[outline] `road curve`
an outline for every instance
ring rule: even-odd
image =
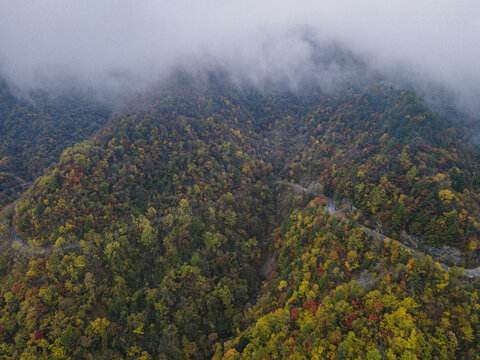
[[[10,239],[12,244],[18,244],[17,247],[28,254],[33,255],[41,255],[61,251],[66,251],[81,248],[81,243],[76,243],[67,245],[56,248],[33,248],[28,246],[20,237],[16,231],[14,226],[12,225],[10,232]],[[318,196],[322,196],[326,199],[327,203],[325,210],[331,214],[336,216],[336,206],[334,200],[321,194],[316,191],[304,187],[300,185],[281,180],[277,180],[274,184],[283,184],[299,192],[311,193]],[[364,233],[376,239],[393,242],[399,245],[404,250],[409,252],[413,257],[420,258],[426,255],[409,247],[397,240],[393,240],[382,234],[371,229],[361,225],[357,225]],[[464,269],[465,276],[469,278],[480,278],[480,267],[470,269]],[[439,263],[441,268],[448,273],[452,268],[443,263]],[[19,201],[17,200],[14,205]]]
[[[397,244],[404,250],[409,252],[413,257],[420,258],[426,256],[421,252],[413,249],[407,246],[403,243],[397,240],[393,240],[382,234],[371,229],[361,225],[357,225],[364,233],[376,239],[385,241],[389,241]],[[274,182],[277,184],[282,184],[287,186],[299,192],[312,193],[319,196],[323,196],[327,200],[327,204],[325,210],[333,215],[337,214],[336,213],[336,208],[334,200],[321,194],[319,194],[309,189],[297,184],[295,184],[281,180]],[[465,275],[468,278],[480,278],[480,267],[469,269],[464,269]],[[453,269],[447,265],[443,263],[439,262],[441,269],[447,272],[449,272]]]
[[[66,251],[81,248],[81,243],[75,243],[55,248],[56,247],[48,248],[34,248],[27,245],[20,237],[16,231],[13,225],[10,230],[10,240],[12,244],[18,249],[27,254],[32,255],[42,255],[62,251]]]

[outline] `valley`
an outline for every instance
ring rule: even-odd
[[[479,273],[477,258],[480,227],[480,154],[475,146],[462,140],[463,124],[453,123],[431,111],[416,93],[375,84],[347,88],[335,95],[313,88],[302,93],[261,91],[229,85],[216,79],[206,87],[184,80],[130,99],[95,132],[67,148],[38,176],[6,214],[3,230],[0,281],[3,297],[0,315],[0,350],[4,356],[30,358],[59,358],[230,359],[287,358],[296,354],[302,358],[393,358],[404,353],[420,358],[451,357],[467,351],[476,352]],[[445,244],[460,254],[463,268],[436,262],[421,250],[442,248]],[[419,243],[418,249],[402,242],[406,234]]]

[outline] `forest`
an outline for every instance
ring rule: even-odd
[[[86,94],[74,91],[60,95],[50,94],[46,91],[38,90],[30,92],[27,96],[18,97],[13,90],[9,88],[6,81],[0,78],[0,208],[14,201],[32,184],[35,179],[43,174],[44,169],[57,161],[63,150],[91,136],[107,123],[111,111],[110,107],[90,98]]]
[[[480,266],[480,148],[468,140],[469,129],[463,121],[439,115],[417,93],[376,83],[346,85],[338,92],[328,93],[313,85],[297,92],[239,87],[214,78],[205,86],[183,78],[132,98],[115,110],[82,97],[51,98],[37,93],[29,100],[15,98],[4,83],[0,84],[0,204],[4,207],[0,259],[0,354],[3,359],[467,359],[480,357],[479,279],[466,277],[464,269]],[[456,252],[455,262],[428,255],[428,249]],[[388,238],[382,240],[364,233],[359,226],[371,228]],[[337,214],[325,210],[330,197],[337,203]],[[399,246],[414,238],[415,254]],[[313,191],[296,191],[292,184]],[[12,239],[13,231],[24,244]],[[451,267],[446,272],[440,262]]]

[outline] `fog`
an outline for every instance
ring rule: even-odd
[[[295,89],[304,78],[313,79],[326,88],[334,86],[337,80],[361,72],[386,74],[397,82],[413,85],[427,94],[430,88],[443,89],[451,93],[457,105],[474,112],[479,111],[480,81],[480,2],[464,0],[415,0],[392,1],[370,0],[263,1],[199,0],[194,1],[110,0],[41,0],[0,0],[0,73],[19,89],[58,88],[74,82],[98,91],[121,92],[139,90],[157,83],[178,69],[195,73],[219,68],[225,71],[237,82],[251,82],[259,86],[270,80],[282,80]],[[343,52],[354,54],[358,61],[339,61],[337,55]]]

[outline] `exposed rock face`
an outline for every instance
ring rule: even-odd
[[[400,240],[404,243],[415,249],[419,249],[421,242],[416,236],[409,234],[404,230],[403,229],[400,233]]]
[[[270,256],[265,262],[262,267],[261,266],[260,272],[262,276],[265,280],[271,280],[275,270],[276,264],[275,258],[274,256]]]
[[[364,270],[356,280],[359,286],[363,289],[367,289],[367,290],[371,288],[375,285],[375,280],[372,275],[370,271],[366,270]]]
[[[471,278],[476,278],[480,277],[480,268],[477,268],[473,269],[465,269],[465,273],[466,277]]]
[[[419,249],[435,258],[435,260],[441,262],[456,266],[460,266],[464,263],[464,259],[459,249],[451,247],[445,245],[441,247],[436,247],[429,245],[423,244],[420,239],[415,236],[402,231],[400,234],[400,238],[402,242],[410,246],[415,249]]]
[[[307,192],[311,193],[318,196],[319,195],[324,193],[324,188],[322,184],[318,182],[312,182],[307,188]]]
[[[427,245],[423,246],[425,252],[434,257],[438,259],[438,261],[450,263],[456,266],[461,266],[464,261],[460,250],[455,248],[450,247],[445,245],[440,248],[435,247]]]
[[[342,199],[337,209],[339,213],[344,214],[349,214],[358,215],[358,209],[354,206],[346,199]]]

